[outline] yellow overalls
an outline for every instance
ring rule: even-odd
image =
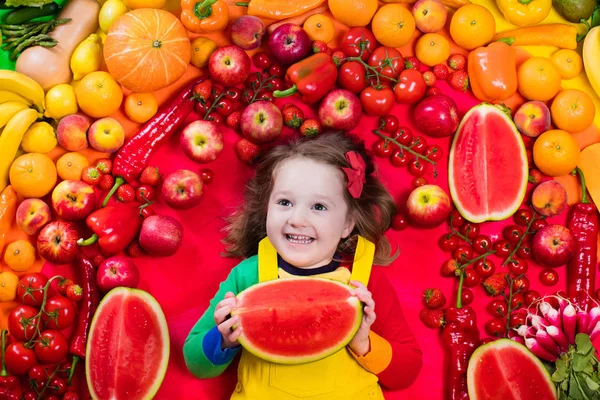
[[[376,375],[366,370],[357,360],[347,347],[322,360],[299,365],[286,365],[273,363],[260,359],[243,349],[238,369],[238,382],[231,397],[232,400],[290,400],[294,399],[317,400],[384,400]],[[319,276],[347,282],[351,279],[360,281],[367,285],[373,260],[374,245],[360,236],[351,273],[344,267],[333,272]],[[266,237],[260,242],[258,254],[258,264],[259,282],[286,277],[284,271],[280,274],[277,263],[277,253]]]

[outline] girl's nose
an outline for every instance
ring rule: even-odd
[[[293,226],[305,226],[307,223],[307,217],[306,212],[299,207],[294,207],[293,210],[290,215],[288,221],[289,224]]]

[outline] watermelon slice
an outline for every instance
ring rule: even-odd
[[[150,399],[154,397],[162,382],[166,371],[169,358],[169,335],[165,317],[157,301],[149,294],[142,290],[119,287],[110,291],[102,300],[93,318],[86,350],[86,378],[92,399]]]
[[[298,277],[268,281],[253,286],[238,294],[237,299],[238,308],[231,314],[240,316],[240,325],[244,328],[238,340],[251,353],[261,358],[272,362],[284,364],[299,364],[318,360],[333,354],[346,346],[355,335],[362,320],[362,305],[358,298],[350,294],[351,287],[340,282],[321,278],[312,278]]]
[[[500,339],[481,346],[473,353],[469,361],[467,372],[468,393],[470,400],[487,400],[491,399],[514,400],[547,400],[556,399],[556,389],[547,370],[539,359],[524,346],[510,339]]]
[[[469,221],[477,223],[489,220],[503,220],[513,214],[521,204],[526,193],[528,174],[528,164],[525,146],[519,133],[512,120],[495,105],[484,103],[474,107],[464,116],[454,137],[450,153],[448,172],[450,193],[456,207],[462,216]]]

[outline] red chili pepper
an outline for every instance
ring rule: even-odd
[[[140,206],[136,203],[121,203],[98,209],[89,215],[86,219],[86,224],[94,233],[89,239],[79,239],[77,243],[81,246],[87,246],[97,242],[103,255],[107,256],[116,255],[127,247],[138,233],[141,227]]]
[[[582,196],[581,201],[572,206],[570,216],[567,225],[576,239],[577,245],[575,254],[568,264],[567,269],[567,295],[573,302],[586,311],[588,311],[594,295],[597,258],[597,242],[599,227],[599,220],[596,206],[588,200],[585,179],[582,171],[578,168],[575,168],[581,182]]]
[[[115,183],[103,202],[103,208],[122,183],[134,181],[147,165],[149,160],[156,150],[166,143],[172,134],[180,128],[194,107],[196,100],[192,93],[193,86],[207,78],[204,77],[187,86],[169,101],[162,105],[156,114],[132,137],[123,145],[115,156],[112,174],[115,176]]]
[[[2,329],[1,338],[1,344],[2,358],[0,374],[0,399],[9,399],[14,398],[19,399],[22,394],[21,383],[18,377],[14,376],[9,376],[7,371],[5,362],[6,336],[7,331]]]
[[[273,97],[286,97],[298,92],[302,95],[301,99],[304,103],[311,104],[316,102],[326,95],[332,88],[337,78],[337,69],[331,57],[325,53],[317,53],[296,63],[289,67],[286,73],[286,82],[292,84],[291,88],[281,91],[277,90],[273,92]]]

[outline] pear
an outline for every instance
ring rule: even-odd
[[[577,23],[581,20],[588,20],[595,8],[596,4],[596,0],[553,0],[552,2],[554,7],[559,14],[569,22]]]

